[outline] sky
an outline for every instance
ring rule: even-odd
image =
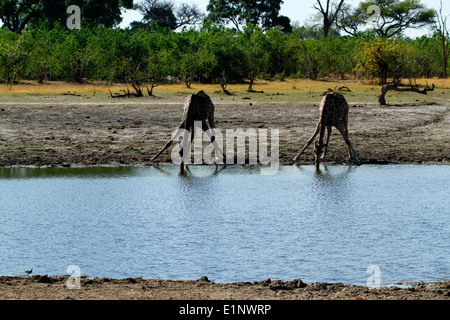
[[[318,12],[313,7],[317,0],[284,0],[284,2],[281,6],[280,14],[288,17],[291,19],[291,23],[297,22],[302,25],[313,15]],[[127,10],[123,15],[123,23],[119,26],[124,27],[128,26],[130,22],[141,19],[141,15],[137,11]],[[176,4],[186,3],[191,4],[196,4],[200,10],[206,13],[206,7],[210,0],[172,0]],[[410,30],[406,32],[406,36],[413,37],[431,34],[430,29],[423,29],[421,30]],[[439,9],[440,7],[440,0],[421,0],[428,8]],[[450,15],[450,0],[442,0],[443,6],[443,11],[445,15]],[[353,6],[356,6],[361,0],[347,0],[347,2]],[[325,1],[321,2],[325,4]]]

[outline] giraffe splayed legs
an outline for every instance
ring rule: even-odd
[[[350,159],[355,159],[360,163],[364,162],[355,151],[348,137],[348,118],[349,106],[345,99],[341,94],[334,92],[327,94],[322,100],[319,108],[320,112],[320,117],[314,133],[300,152],[293,159],[295,162],[299,157],[312,142],[319,133],[319,137],[314,146],[315,162],[316,167],[318,168],[320,160],[325,158],[333,125],[335,126],[343,137],[348,147]],[[325,134],[325,129],[327,129],[326,143],[323,142]]]
[[[214,105],[208,95],[203,91],[199,91],[188,96],[184,105],[184,115],[178,129],[183,129],[188,130],[191,134],[191,142],[194,137],[194,127],[196,121],[201,121],[202,125],[202,131],[206,132],[210,129],[215,129],[214,114]],[[166,143],[166,145],[149,161],[153,161],[173,143],[173,138]],[[223,153],[217,144],[213,135],[211,135],[210,138],[216,149],[223,158]],[[183,151],[181,148],[180,155],[183,159]],[[183,173],[184,171],[184,163],[181,163]],[[209,123],[209,129],[207,123]]]

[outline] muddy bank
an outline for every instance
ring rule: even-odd
[[[36,101],[21,103],[17,102],[0,102],[0,166],[21,166],[122,165],[151,165],[150,159],[168,140],[182,116],[183,96],[176,100],[167,98],[147,101],[128,99],[111,102],[101,102],[79,100],[66,102],[46,100],[44,104]],[[382,107],[376,104],[351,104],[349,119],[349,136],[356,150],[363,159],[382,162],[417,163],[423,162],[448,163],[450,156],[450,107],[445,105],[402,105]],[[318,115],[318,103],[278,102],[237,102],[213,99],[216,105],[215,119],[217,128],[222,129],[251,128],[280,129],[280,164],[291,164],[293,158],[314,132]],[[343,140],[334,129],[326,159],[329,164],[343,163],[347,162],[347,150]],[[300,164],[312,164],[314,159],[312,145],[296,163]],[[171,164],[170,148],[154,164]]]
[[[99,278],[81,278],[79,289],[69,289],[66,284],[68,276],[61,276],[49,277],[45,275],[30,276],[0,277],[0,299],[27,299],[31,300],[40,299],[58,300],[62,299],[85,300],[128,300],[133,299],[156,300],[174,299],[179,300],[221,300],[225,299],[250,300],[377,300],[450,300],[450,280],[431,283],[412,283],[401,286],[370,288],[364,286],[346,285],[339,283],[305,283],[300,280],[287,281],[273,280],[221,284],[212,282],[205,277],[197,280],[187,281],[179,281],[135,278],[121,279]]]

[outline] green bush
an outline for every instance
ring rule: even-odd
[[[438,37],[425,37],[414,39],[399,38],[387,41],[380,38],[334,37],[316,40],[301,37],[296,34],[286,34],[275,28],[265,31],[250,25],[242,33],[222,27],[206,27],[199,30],[185,29],[177,33],[163,28],[148,30],[115,29],[102,27],[68,30],[58,25],[50,29],[44,24],[24,31],[21,35],[0,28],[0,82],[13,83],[21,79],[36,80],[40,82],[47,80],[73,81],[77,82],[94,81],[145,83],[167,81],[183,81],[189,86],[192,81],[219,83],[225,87],[230,83],[261,78],[268,79],[302,78],[317,79],[323,77],[356,75],[386,79],[393,76],[408,78],[442,76],[443,62]],[[385,56],[371,56],[379,53]]]

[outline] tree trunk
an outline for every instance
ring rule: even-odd
[[[328,19],[328,17],[324,17],[323,26],[323,33],[325,38],[328,37],[332,24]]]
[[[148,96],[153,96],[153,91],[154,87],[158,86],[159,85],[152,80],[151,84],[151,88],[150,89],[147,87]]]
[[[225,82],[221,80],[220,79],[219,84],[223,92],[227,95],[231,95],[231,94],[226,88],[227,84],[226,86],[226,82]]]
[[[444,42],[446,42],[444,36],[442,36],[443,38],[443,56],[444,74],[444,79],[447,79],[448,75],[447,70],[448,66],[448,62],[449,56],[450,45],[449,45]]]
[[[131,85],[135,91],[136,92],[135,96],[137,97],[141,97],[143,96],[142,91],[139,84],[138,83],[137,88],[134,82],[132,82]]]
[[[229,91],[226,89],[227,83],[226,85],[227,80],[226,73],[224,69],[222,72],[222,74],[219,79],[219,84],[223,92],[227,95],[231,95]]]
[[[383,106],[387,105],[387,103],[385,97],[386,94],[389,90],[388,85],[383,85],[381,89],[381,93],[378,100],[380,105]]]
[[[255,78],[251,78],[250,81],[249,88],[248,86],[247,92],[252,93],[264,93],[264,91],[257,91],[253,89],[254,79]]]
[[[252,77],[250,80],[249,86],[247,90],[247,92],[251,92],[255,91],[253,89],[254,80]]]
[[[420,90],[417,85],[413,86],[412,84],[409,88],[399,88],[398,86],[400,85],[400,81],[396,81],[394,82],[389,84],[383,85],[381,89],[381,93],[379,97],[379,104],[382,106],[388,105],[387,104],[385,97],[388,91],[409,92],[415,92],[420,94],[424,94],[426,95],[428,91],[434,91],[435,86],[433,83],[431,89],[428,85],[422,90]]]

